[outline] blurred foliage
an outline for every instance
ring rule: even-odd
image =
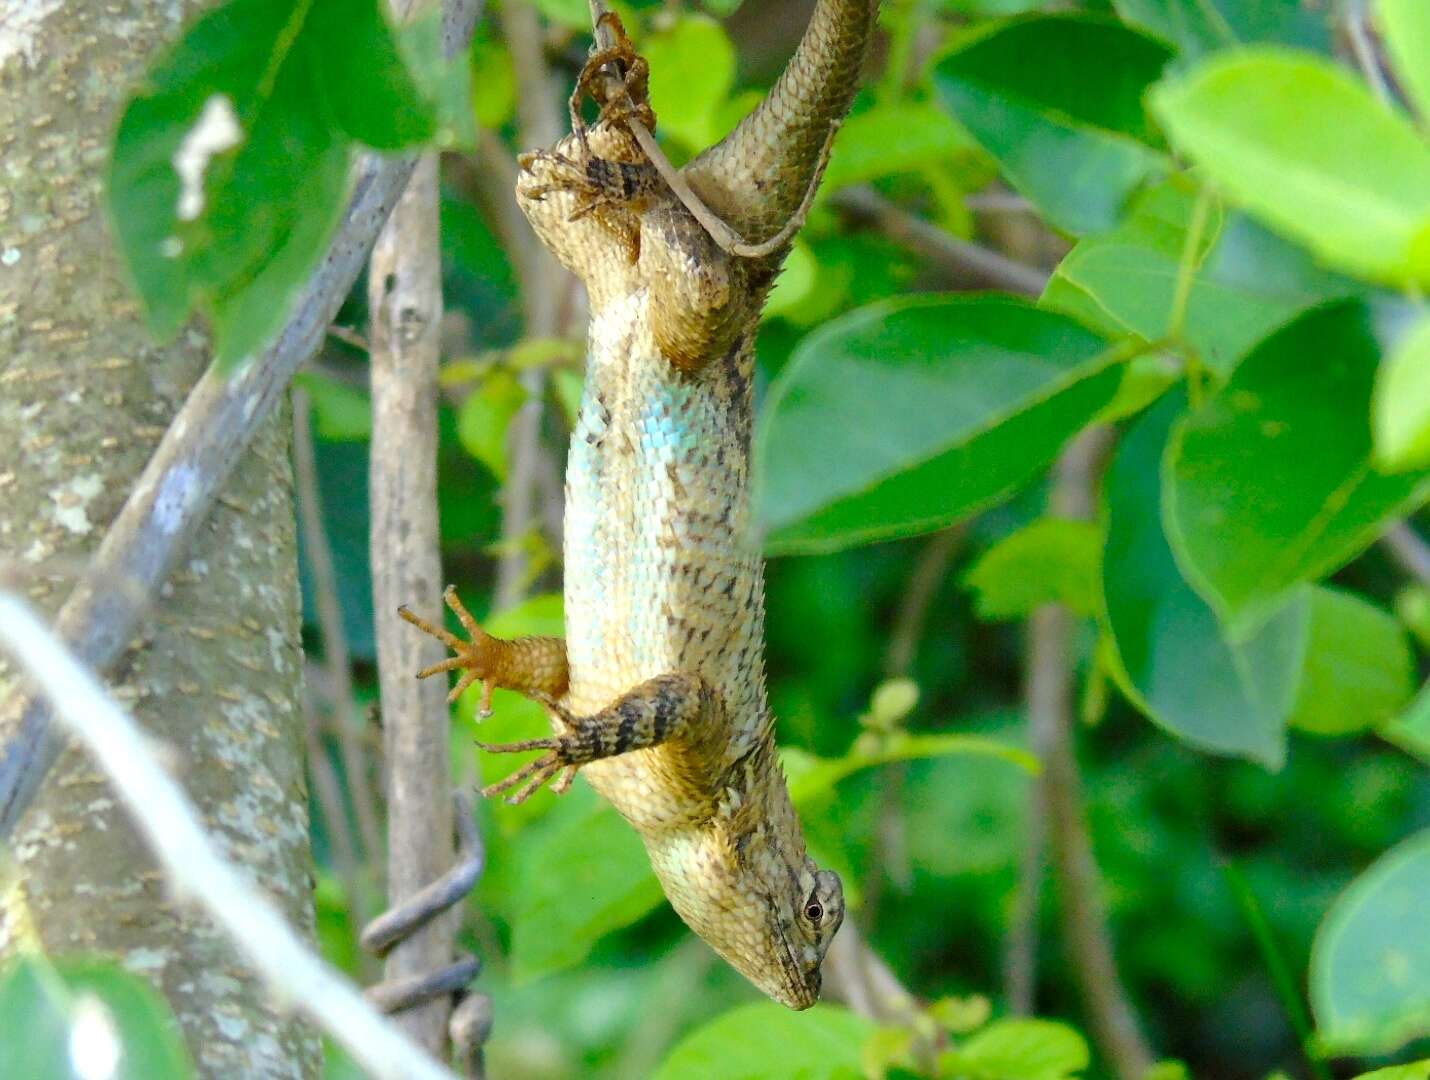
[[[1160,1061],[1149,1077],[1371,1076],[1425,1080],[1430,1016],[1430,689],[1415,695],[1430,634],[1430,599],[1374,541],[1430,497],[1430,123],[1429,18],[1420,0],[885,0],[881,43],[761,327],[756,520],[772,560],[768,576],[770,690],[787,767],[814,853],[845,876],[852,920],[924,1007],[882,1026],[832,1003],[798,1015],[765,1002],[691,938],[661,899],[638,840],[588,788],[479,809],[490,861],[461,931],[497,1004],[487,1069],[493,1077],[960,1077],[1011,1080],[1113,1075],[1095,1042],[1047,889],[1039,909],[1038,1019],[1010,1017],[1002,981],[1034,782],[1021,696],[1028,656],[1016,621],[1052,601],[1077,613],[1078,761],[1122,979]],[[538,556],[529,600],[489,614],[510,424],[543,371],[544,439],[560,446],[580,391],[579,342],[525,336],[522,261],[503,247],[503,217],[473,178],[495,143],[524,150],[516,112],[525,78],[489,17],[462,72],[420,80],[404,66],[426,46],[359,19],[314,50],[320,19],[276,46],[263,0],[237,0],[194,27],[120,125],[109,200],[155,329],[173,331],[195,303],[214,318],[224,356],[242,356],[270,332],[327,236],[354,140],[380,148],[455,139],[474,121],[488,148],[448,169],[442,207],[448,320],[439,477],[446,572],[496,634],[560,633],[559,566],[549,537],[519,538]],[[760,100],[774,58],[793,47],[804,5],[713,1],[617,4],[650,63],[661,136],[678,162],[720,137]],[[316,420],[324,510],[363,700],[374,696],[363,454],[370,427],[361,349],[333,341],[304,380]],[[972,243],[1051,274],[1041,298],[953,294],[968,283],[909,234],[847,209],[849,189],[914,217],[948,243]],[[1048,503],[1048,468],[1071,437],[1097,423],[1116,428],[1093,521],[1064,521]],[[193,220],[175,220],[180,183],[166,163],[214,93],[226,94],[246,139],[216,151]],[[321,823],[320,938],[334,961],[356,970],[350,888],[340,885]],[[539,0],[556,78],[569,84],[588,44],[585,0]],[[352,99],[327,112],[286,89],[289,68],[322,84],[363,25],[365,52]],[[489,783],[516,764],[476,754],[476,692],[458,703],[452,741],[459,784]],[[542,732],[541,709],[500,691],[481,738],[500,742]],[[1368,11],[1384,53],[1370,79],[1349,47]],[[282,61],[262,101],[240,61],[249,54]],[[338,321],[360,328],[367,317],[359,289]],[[264,157],[282,136],[299,140],[280,168]],[[256,18],[242,35],[222,21],[251,8]]]

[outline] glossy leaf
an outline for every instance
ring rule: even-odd
[[[1199,749],[1247,757],[1271,766],[1279,766],[1284,754],[1284,727],[1298,684],[1306,638],[1305,598],[1293,601],[1247,640],[1233,641],[1227,638],[1213,611],[1183,578],[1166,539],[1160,513],[1160,464],[1168,432],[1183,407],[1179,400],[1170,396],[1157,405],[1126,434],[1104,482],[1106,538],[1103,562],[1103,606],[1105,623],[1113,646],[1114,672],[1126,694],[1150,719]]]
[[[1381,857],[1345,890],[1330,910],[1315,936],[1310,965],[1310,997],[1320,1039],[1334,1053],[1387,1053],[1416,1037],[1430,1035],[1430,905],[1424,901],[1430,894],[1430,831],[1421,831]]]
[[[1364,84],[1330,61],[1306,54],[1262,48],[1212,58],[1192,71],[1157,88],[1151,100],[1174,145],[1193,160],[1231,198],[1276,229],[1304,243],[1331,264],[1375,280],[1396,284],[1430,284],[1430,146],[1403,116],[1378,100]]]
[[[945,166],[958,155],[976,152],[976,146],[947,112],[930,103],[896,102],[878,105],[849,119],[840,130],[821,187],[821,193],[830,193],[842,187],[921,168]]]
[[[1087,1044],[1079,1033],[1065,1024],[1039,1019],[1012,1018],[996,1021],[941,1057],[941,1072],[974,1080],[1067,1080],[1078,1076],[1088,1067],[1090,1060]]]
[[[1291,726],[1316,735],[1346,735],[1376,727],[1390,720],[1406,705],[1414,691],[1414,661],[1406,633],[1396,618],[1352,593],[1318,587],[1309,590],[1306,655],[1299,690],[1288,721]]]
[[[1011,298],[928,296],[878,303],[834,320],[803,340],[770,393],[757,442],[757,520],[771,552],[828,550],[878,538],[911,534],[945,525],[1008,494],[1048,464],[1061,446],[1110,400],[1119,382],[1118,366],[1102,340],[1069,319]]]
[[[1147,179],[1167,167],[1142,105],[1142,94],[1157,79],[1170,54],[1163,45],[1113,21],[1085,16],[1058,16],[1017,21],[980,36],[942,60],[934,70],[934,85],[941,100],[997,161],[1009,182],[1040,207],[1053,224],[1075,234],[1113,226],[1130,194]]]
[[[1372,426],[1376,465],[1386,471],[1414,470],[1430,466],[1430,316],[1424,316],[1395,346],[1378,370],[1374,388]]]
[[[1208,367],[1224,376],[1260,338],[1308,307],[1328,299],[1351,295],[1363,289],[1357,283],[1318,267],[1304,250],[1273,234],[1238,212],[1224,212],[1214,204],[1208,213],[1201,243],[1193,253],[1193,271],[1181,335]],[[1081,239],[1058,266],[1041,303],[1067,312],[1108,333],[1130,333],[1152,342],[1168,335],[1179,273],[1196,195],[1178,186],[1164,183],[1139,196],[1122,222],[1113,231]]]
[[[1338,568],[1372,542],[1388,522],[1418,506],[1430,492],[1427,472],[1381,475],[1370,466],[1369,401],[1381,350],[1367,308],[1355,302],[1313,310],[1264,341],[1239,365],[1225,386],[1178,427],[1169,446],[1164,500],[1168,535],[1185,575],[1235,632],[1242,632],[1279,607],[1297,583],[1318,578]]]
[[[1005,538],[984,553],[964,576],[964,584],[976,592],[975,607],[980,618],[988,620],[1023,618],[1045,603],[1063,603],[1079,615],[1090,616],[1095,612],[1101,534],[1091,522],[1046,518],[1034,522]]]
[[[464,448],[491,471],[499,479],[505,479],[508,459],[507,451],[508,431],[511,422],[527,399],[527,393],[515,376],[508,371],[497,370],[490,373],[462,404],[458,418],[458,434]]]
[[[1402,713],[1379,730],[1381,736],[1417,758],[1426,765],[1430,767],[1430,684],[1423,687]]]
[[[111,962],[70,959],[54,966],[42,958],[20,958],[0,972],[0,1047],[4,1047],[2,1072],[7,1076],[45,1078],[100,1075],[113,1080],[149,1080],[154,1077],[181,1079],[195,1074],[168,1003],[145,981]]]
[[[1422,122],[1430,126],[1430,7],[1421,0],[1378,0],[1376,12],[1387,50],[1390,54],[1403,87],[1418,109]]]
[[[1430,1058],[1422,1061],[1378,1069],[1372,1072],[1360,1074],[1354,1080],[1430,1080]]]
[[[723,134],[716,126],[716,111],[726,99],[734,83],[736,68],[735,49],[721,25],[707,16],[685,15],[642,41],[642,51],[650,65],[651,102],[659,118],[661,132],[674,134],[691,150],[703,148]]]
[[[293,299],[323,252],[343,206],[352,139],[388,150],[428,140],[437,132],[434,109],[411,79],[378,0],[318,0],[296,8],[279,0],[231,0],[200,18],[158,63],[124,111],[115,140],[108,181],[109,211],[130,273],[144,301],[153,333],[165,338],[174,334],[194,307],[207,312],[213,322],[218,359],[229,364],[258,350],[285,319]]]
[[[767,1000],[734,1008],[694,1031],[678,1043],[654,1075],[654,1080],[773,1080],[777,1077],[804,1080],[858,1080],[862,1077],[861,1054],[864,1043],[876,1031],[873,1022],[837,1005],[821,1004],[799,1014]]]
[[[1322,12],[1309,7],[1299,0],[1114,0],[1113,7],[1124,20],[1176,46],[1184,58],[1193,59],[1220,49],[1261,42],[1276,42],[1329,51],[1331,40],[1329,21]]]

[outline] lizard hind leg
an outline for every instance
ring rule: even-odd
[[[453,587],[449,585],[444,594],[444,600],[460,621],[470,640],[465,640],[403,607],[398,609],[399,616],[422,631],[442,641],[457,654],[418,671],[418,679],[453,670],[463,672],[450,691],[448,701],[454,701],[473,683],[481,681],[484,687],[478,714],[484,718],[491,714],[491,692],[498,687],[508,688],[539,699],[554,699],[566,693],[569,671],[564,640],[558,638],[533,636],[507,640],[494,637],[484,631],[461,601]]]
[[[549,780],[558,777],[554,789],[560,792],[568,788],[577,768],[587,763],[678,740],[692,741],[701,735],[719,739],[718,720],[723,713],[716,692],[700,676],[674,673],[647,679],[606,708],[585,717],[575,715],[553,698],[540,698],[565,729],[551,737],[483,746],[490,753],[508,753],[543,749],[545,753],[482,791],[488,798],[516,789],[506,800],[513,805],[522,802]]]

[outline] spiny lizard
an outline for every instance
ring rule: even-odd
[[[777,757],[765,687],[763,567],[748,527],[755,332],[763,304],[789,246],[757,259],[723,251],[664,182],[633,138],[630,119],[653,128],[644,65],[616,22],[616,45],[593,52],[572,99],[573,132],[548,150],[523,155],[517,200],[542,240],[588,286],[591,314],[586,385],[566,471],[564,562],[566,638],[496,639],[484,633],[449,589],[447,599],[471,637],[468,643],[404,610],[404,618],[445,640],[457,655],[420,674],[464,669],[453,696],[477,681],[518,690],[546,703],[556,735],[487,750],[546,752],[486,793],[518,789],[517,802],[550,779],[563,791],[578,768],[639,832],[668,898],[683,920],[764,993],[799,1010],[819,997],[821,961],[845,913],[840,879],[811,860]],[[783,75],[757,111],[680,173],[704,203],[744,237],[772,237],[801,210],[822,169],[829,141],[848,107],[877,15],[878,0],[819,0],[802,41]],[[577,108],[586,91],[602,106],[600,118],[587,130]]]

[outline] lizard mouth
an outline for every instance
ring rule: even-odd
[[[772,924],[776,929],[776,936],[782,953],[780,967],[784,977],[783,986],[766,991],[782,1004],[796,1010],[802,1010],[811,1007],[818,999],[822,983],[821,972],[817,966],[807,969],[799,964],[775,905],[771,900],[770,909]]]

